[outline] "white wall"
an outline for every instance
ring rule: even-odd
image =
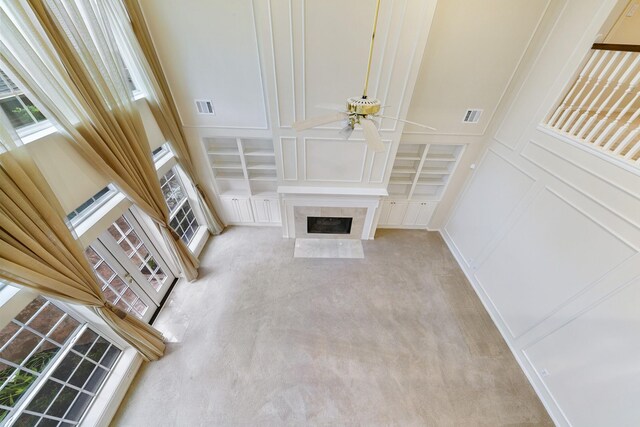
[[[26,145],[30,154],[34,159],[52,189],[57,196],[66,214],[73,211],[107,185],[109,181],[104,178],[72,147],[70,142],[60,134],[55,131]],[[141,98],[136,101],[136,105],[140,113],[149,142],[151,151],[155,149],[166,142],[166,141],[145,99]]]
[[[562,425],[640,425],[640,328],[640,171],[623,167],[578,144],[563,140],[538,126],[569,84],[610,13],[619,13],[621,2],[597,0],[554,1],[541,26],[550,30],[537,40],[505,102],[495,127],[490,132],[487,151],[448,219],[443,234],[492,317],[557,424]]]

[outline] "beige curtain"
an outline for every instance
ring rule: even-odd
[[[117,46],[112,26],[121,24],[110,22],[109,0],[26,0],[0,3],[3,29],[0,36],[0,59],[23,84],[26,90],[69,139],[73,145],[95,169],[99,171],[157,223],[174,262],[189,281],[197,277],[198,261],[169,226],[169,212],[163,197],[140,116],[134,105],[121,53]]]
[[[141,353],[146,360],[155,360],[163,355],[165,347],[160,332],[108,303],[102,295],[99,283],[81,249],[63,220],[64,213],[52,191],[27,153],[25,147],[16,147],[10,134],[8,120],[0,118],[0,187],[0,277],[33,290],[46,296],[74,303],[92,307],[104,321],[124,339]]]
[[[222,223],[216,213],[213,205],[201,187],[199,179],[194,167],[186,139],[180,123],[180,118],[164,74],[141,9],[138,0],[123,0],[127,12],[118,17],[120,21],[126,21],[127,15],[132,26],[124,26],[123,39],[127,40],[134,55],[138,60],[139,67],[145,74],[150,107],[165,137],[171,144],[184,171],[191,179],[198,195],[198,202],[207,219],[208,228],[214,234],[220,233],[223,228]],[[119,2],[113,2],[114,14],[119,15]]]

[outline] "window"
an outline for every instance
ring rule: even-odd
[[[7,422],[11,416],[14,426],[56,425],[77,425],[122,352],[106,339],[47,299],[40,296],[31,301],[0,331],[0,422]]]
[[[158,264],[142,240],[134,229],[124,216],[120,216],[108,229],[109,234],[115,239],[117,243],[124,252],[155,290],[159,290],[167,276]]]
[[[158,159],[163,156],[163,155],[169,151],[165,143],[159,147],[153,150],[152,153],[152,157],[154,160],[154,161]]]
[[[135,291],[130,288],[108,263],[91,246],[84,251],[96,275],[103,284],[101,289],[106,300],[117,307],[128,313],[131,312],[137,317],[142,319],[149,307],[138,295]]]
[[[183,242],[188,245],[191,241],[199,226],[189,202],[185,191],[175,166],[162,177],[160,181],[163,194],[170,211],[170,225],[174,231],[178,234]]]
[[[94,195],[73,211],[67,215],[67,219],[75,223],[79,221],[89,215],[101,206],[117,191],[113,187],[107,186],[102,189]]]
[[[41,122],[47,120],[37,107],[28,99],[11,79],[0,69],[0,106],[4,111],[13,127],[18,129]]]

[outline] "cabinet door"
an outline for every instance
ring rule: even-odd
[[[231,198],[223,197],[225,198],[220,198],[222,211],[225,218],[228,223],[236,223],[240,220],[238,211],[235,202],[236,198]]]
[[[280,224],[281,222],[281,217],[280,210],[279,199],[269,199],[265,202],[268,202],[268,206],[269,218],[271,223]]]
[[[256,222],[261,223],[267,223],[271,222],[269,214],[269,199],[253,199],[252,202]]]
[[[253,214],[251,204],[251,200],[248,198],[234,198],[235,205],[237,209],[239,219],[238,222],[247,223],[254,222]]]
[[[420,202],[418,213],[415,221],[415,225],[423,227],[427,227],[427,226],[434,211],[437,203],[431,202]]]
[[[405,215],[402,222],[402,225],[411,226],[416,225],[416,221],[420,211],[421,206],[421,202],[410,202],[407,207]]]
[[[380,225],[384,225],[388,224],[389,217],[391,210],[392,204],[388,201],[382,201],[381,208],[381,212],[379,218],[378,224]]]
[[[403,224],[403,220],[405,216],[408,204],[407,202],[397,201],[389,201],[389,213],[386,219],[385,225],[390,225],[395,226]]]

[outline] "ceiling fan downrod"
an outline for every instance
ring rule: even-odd
[[[375,10],[374,21],[371,39],[368,59],[367,70],[365,79],[365,83],[363,92],[362,99],[366,99],[370,73],[375,37],[377,27],[379,11],[381,0],[377,0],[376,8]]]

